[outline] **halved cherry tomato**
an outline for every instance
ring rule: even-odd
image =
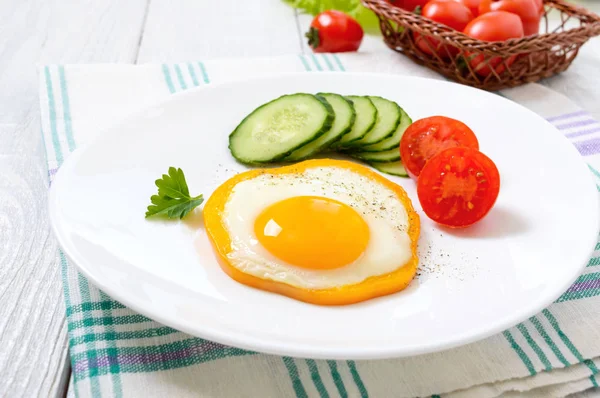
[[[478,16],[479,14],[479,8],[480,0],[457,0],[467,6],[472,13],[474,17]]]
[[[539,33],[540,20],[541,18],[539,0],[481,0],[479,7],[479,14],[481,15],[493,11],[506,11],[518,15],[522,21],[524,34],[525,36],[537,34]]]
[[[465,34],[476,39],[490,42],[503,41],[514,38],[520,38],[524,36],[523,25],[518,15],[504,11],[492,11],[481,15],[471,21],[464,29]],[[492,73],[492,67],[498,75],[504,72],[505,68],[514,62],[516,55],[511,56],[504,60],[500,57],[492,57],[487,64],[483,64],[485,58],[483,54],[473,55],[472,53],[466,52],[466,57],[469,62],[472,69],[481,76],[486,76]]]
[[[305,35],[308,39],[308,44],[312,47],[314,52],[345,52],[356,51],[360,46],[363,38],[364,32],[362,28],[358,22],[348,15],[340,11],[334,10],[329,10],[316,15],[311,23],[309,31]]]
[[[489,212],[495,203],[499,193],[500,183],[500,177],[497,167],[490,158],[473,148],[457,147],[442,151],[428,161],[422,170],[417,183],[417,195],[426,215],[434,221],[440,224],[451,227],[465,227],[471,225],[480,220]]]
[[[414,10],[418,7],[423,7],[429,1],[427,0],[388,0],[391,4],[395,6],[411,12],[416,11]]]
[[[422,169],[428,160],[443,150],[453,147],[462,146],[478,149],[479,145],[477,138],[471,129],[465,124],[457,120],[443,116],[432,116],[415,121],[407,128],[401,139],[400,146],[400,156],[405,167],[410,176],[415,179],[420,175]]]
[[[473,18],[471,11],[463,4],[454,0],[431,0],[422,8],[422,16],[437,22],[448,26],[461,32]],[[426,38],[415,32],[414,37],[416,45],[424,52],[431,55],[434,51],[444,58],[451,57],[458,53],[458,49],[450,45],[444,45],[439,40],[429,37]]]

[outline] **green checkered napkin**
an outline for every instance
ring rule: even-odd
[[[434,396],[455,397],[535,396],[544,397],[562,396],[596,387],[600,350],[600,243],[587,268],[571,288],[546,310],[513,328],[483,341],[445,352],[403,359],[370,361],[336,361],[308,360],[258,354],[200,339],[162,325],[134,312],[112,299],[89,283],[61,253],[57,253],[61,261],[73,377],[72,389],[78,396],[173,397],[410,397]],[[43,134],[47,155],[50,182],[58,169],[71,152],[105,127],[129,113],[178,91],[225,80],[272,75],[281,72],[318,73],[325,70],[383,72],[439,77],[390,51],[389,54],[297,55],[269,58],[253,58],[160,65],[128,66],[124,65],[46,66],[40,70],[40,94]],[[577,147],[600,183],[600,124],[587,113],[562,96],[539,85],[533,85],[504,91],[503,95],[530,108],[556,125]]]

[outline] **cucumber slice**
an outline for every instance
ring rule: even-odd
[[[346,96],[352,102],[355,109],[356,115],[355,121],[350,132],[342,136],[340,140],[331,146],[335,148],[343,148],[364,137],[374,126],[377,118],[377,109],[368,97],[360,96]]]
[[[259,107],[249,114],[236,128],[229,136],[229,148],[233,156],[240,162],[250,164],[271,162],[280,160],[287,156],[296,149],[309,142],[314,140],[326,132],[331,128],[334,118],[333,108],[326,101],[311,94],[303,93],[296,93],[282,96]]]
[[[387,174],[403,177],[408,177],[408,174],[405,169],[401,161],[395,161],[391,162],[373,162],[369,164],[376,169]]]
[[[379,152],[389,150],[394,148],[398,148],[402,137],[405,131],[412,122],[412,120],[404,110],[400,107],[401,114],[401,118],[400,123],[395,131],[393,135],[375,144],[371,145],[361,148],[361,151],[366,152]]]
[[[327,93],[318,93],[317,96],[321,97],[331,105],[334,111],[335,117],[331,129],[314,140],[309,142],[293,152],[283,160],[285,161],[296,161],[305,159],[317,153],[339,139],[351,130],[356,117],[356,113],[351,102],[339,94]]]
[[[401,108],[394,102],[381,97],[373,96],[369,96],[369,98],[373,103],[377,109],[377,119],[375,124],[371,130],[366,135],[360,139],[351,143],[351,148],[362,148],[369,145],[377,143],[393,135],[401,121]]]
[[[386,151],[376,152],[357,152],[349,153],[352,157],[371,162],[390,162],[400,160],[400,155],[399,148],[394,148]]]

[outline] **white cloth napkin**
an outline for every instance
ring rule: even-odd
[[[513,328],[480,342],[443,352],[403,359],[364,361],[328,361],[297,359],[247,352],[186,335],[133,312],[94,287],[59,253],[63,268],[64,288],[73,374],[71,391],[79,396],[174,397],[416,397],[430,396],[489,398],[499,396],[560,397],[598,387],[597,375],[600,362],[600,242],[589,264],[575,284],[548,309]],[[437,74],[420,67],[391,51],[383,54],[298,55],[270,58],[231,59],[163,65],[49,65],[40,69],[40,97],[43,135],[47,152],[50,181],[69,153],[109,126],[130,113],[179,91],[216,82],[300,71],[315,73],[324,70],[382,72],[441,78]],[[577,146],[600,185],[600,124],[566,98],[539,85],[533,84],[499,93],[538,113],[552,122]]]

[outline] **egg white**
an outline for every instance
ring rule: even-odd
[[[410,239],[408,235],[408,215],[402,203],[390,189],[369,178],[345,168],[330,166],[312,168],[300,173],[292,174],[264,174],[252,179],[241,182],[234,187],[225,206],[223,217],[225,226],[232,240],[232,250],[228,255],[231,264],[243,272],[264,279],[281,282],[297,287],[308,289],[324,289],[359,283],[369,277],[392,272],[408,262],[411,257]],[[346,204],[358,212],[366,222],[370,230],[370,239],[366,249],[360,257],[351,264],[336,269],[326,270],[312,270],[294,266],[275,257],[260,244],[254,232],[254,224],[256,219],[265,208],[279,201],[292,197],[305,195],[318,196],[334,199]]]

